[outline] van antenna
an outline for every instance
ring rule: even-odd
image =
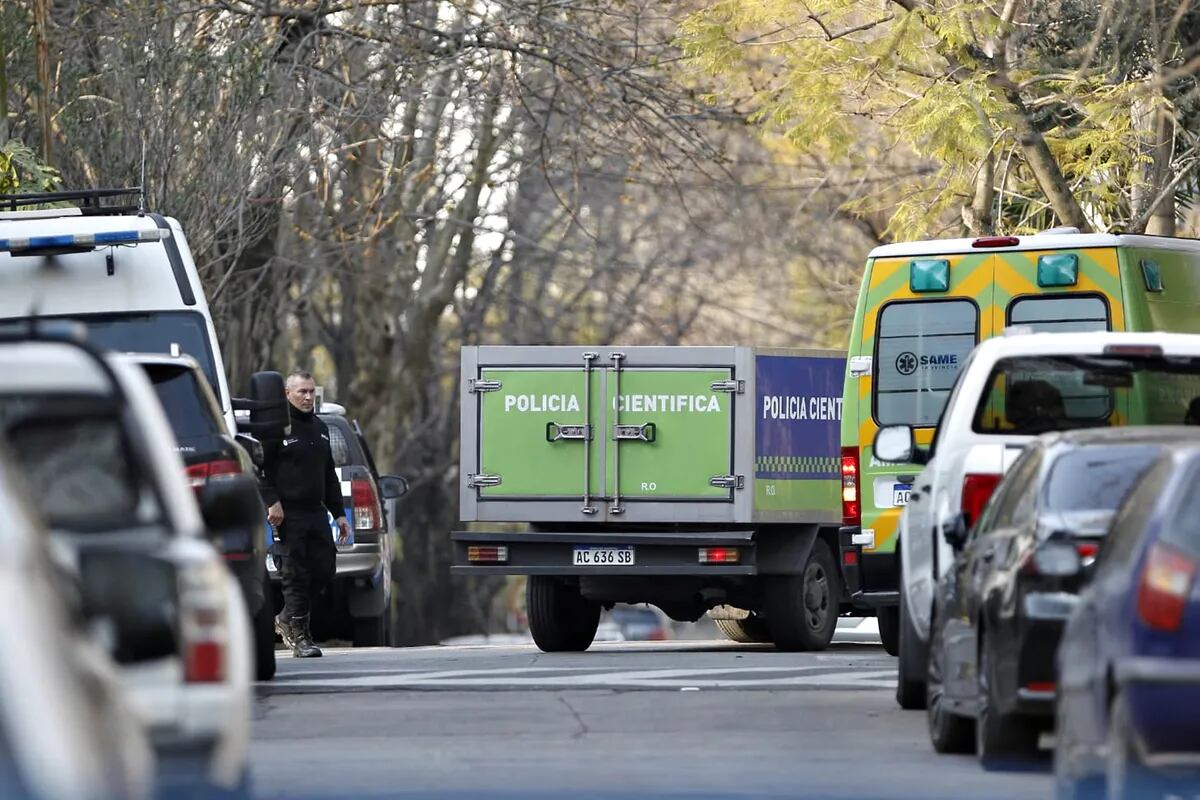
[[[138,214],[141,216],[145,214],[146,207],[145,200],[146,170],[146,141],[143,133],[142,141],[141,172],[139,186]]]

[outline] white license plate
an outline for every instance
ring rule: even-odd
[[[909,503],[911,492],[911,484],[894,484],[893,489],[893,506],[904,506]]]
[[[573,566],[629,566],[635,564],[634,547],[576,547],[573,551]]]

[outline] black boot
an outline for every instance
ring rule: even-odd
[[[291,619],[286,616],[286,610],[281,612],[274,619],[274,628],[276,633],[288,648],[294,649],[295,645],[295,637],[292,630]]]
[[[322,651],[313,643],[309,629],[309,618],[307,615],[302,617],[294,618],[289,621],[294,640],[292,645],[294,657],[303,658],[322,657]]]

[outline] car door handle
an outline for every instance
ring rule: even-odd
[[[990,563],[994,560],[995,554],[994,550],[988,549],[983,552],[981,558],[986,563]]]

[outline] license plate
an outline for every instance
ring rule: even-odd
[[[911,491],[911,484],[893,484],[893,506],[904,506],[909,503]]]
[[[576,547],[573,551],[573,566],[627,566],[635,564],[634,547]]]

